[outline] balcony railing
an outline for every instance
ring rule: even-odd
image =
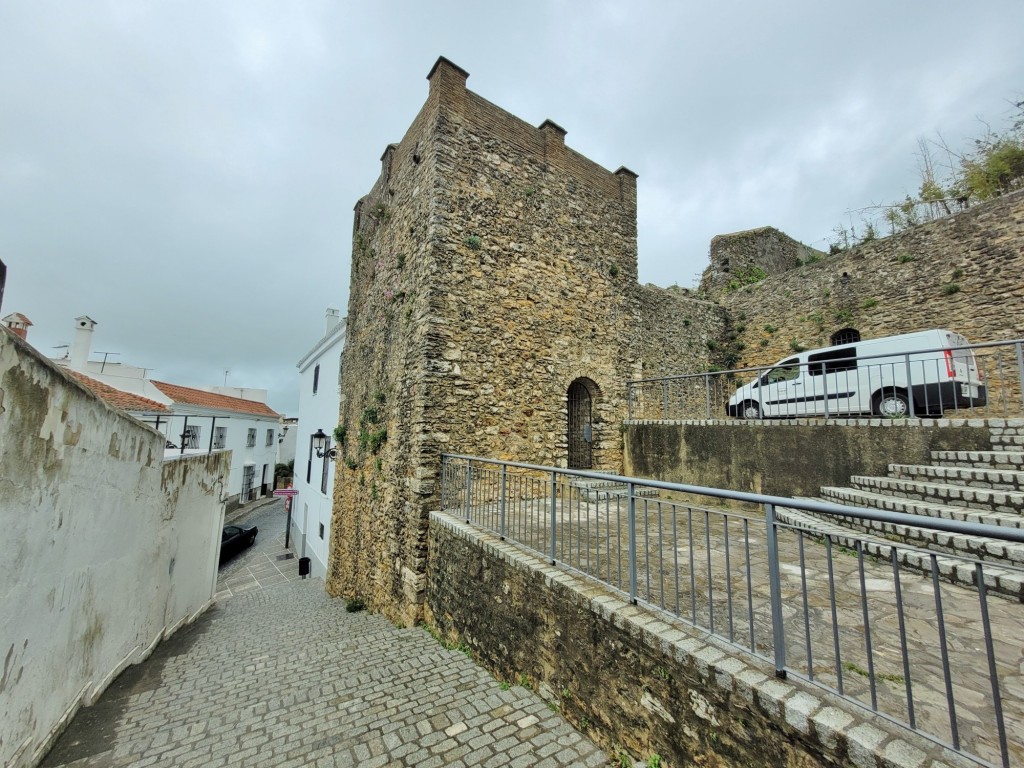
[[[1024,697],[1020,686],[1001,682],[1019,679],[1024,612],[1018,598],[989,597],[1000,585],[1024,579],[1024,572],[1002,560],[975,560],[928,551],[854,531],[785,522],[786,510],[799,510],[837,519],[843,517],[943,531],[952,536],[986,537],[998,552],[1024,543],[1024,530],[778,497],[457,455],[443,456],[442,509],[468,522],[542,554],[549,562],[579,571],[626,595],[632,601],[669,614],[773,664],[778,676],[793,675],[901,724],[986,766],[1024,765],[1020,726],[1024,721]],[[726,510],[722,504],[739,505],[750,512]]]

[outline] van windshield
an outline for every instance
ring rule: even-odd
[[[768,384],[796,379],[800,374],[800,368],[797,358],[792,358],[781,363],[777,366],[766,373],[762,379],[762,383]]]

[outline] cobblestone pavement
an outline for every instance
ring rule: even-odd
[[[193,624],[162,643],[148,660],[125,671],[92,707],[81,710],[41,765],[51,767],[198,766],[315,766],[319,767],[436,766],[608,766],[609,758],[531,691],[517,686],[507,690],[461,652],[445,649],[421,628],[399,629],[378,615],[365,612],[347,613],[343,602],[327,596],[322,580],[298,580],[296,559],[276,560],[283,551],[284,512],[279,502],[256,509],[250,520],[261,527],[256,545],[221,570],[217,604]]]

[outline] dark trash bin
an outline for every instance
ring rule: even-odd
[[[299,557],[299,575],[303,578],[307,577],[310,573],[310,565],[311,559],[308,557]]]

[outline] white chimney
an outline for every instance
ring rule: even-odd
[[[86,368],[91,349],[93,330],[97,322],[86,316],[81,316],[75,319],[75,335],[70,354],[70,369],[86,373]]]
[[[340,318],[339,310],[334,308],[328,308],[326,311],[326,333],[328,334],[338,325]]]

